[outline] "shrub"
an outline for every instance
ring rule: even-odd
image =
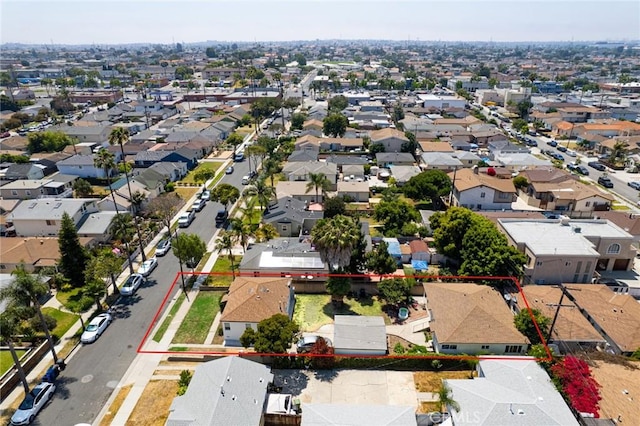
[[[192,378],[192,373],[188,370],[182,370],[180,374],[180,378],[178,383],[179,387],[177,391],[177,395],[181,396],[185,393],[187,389]]]
[[[402,344],[398,342],[394,347],[393,352],[398,355],[401,355],[405,353],[405,349],[403,345]]]
[[[593,414],[595,418],[599,418],[598,404],[601,397],[599,393],[599,385],[592,376],[588,365],[584,360],[571,356],[566,356],[563,360],[552,367],[551,370],[553,374],[561,384],[563,393],[567,396],[572,407],[579,412]]]

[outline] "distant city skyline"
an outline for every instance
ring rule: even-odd
[[[343,39],[354,40],[376,39],[382,40],[510,42],[614,41],[640,39],[640,2],[636,0],[600,1],[558,0],[529,1],[525,0],[451,1],[414,0],[410,1],[355,0],[341,1],[334,0],[260,1],[237,0],[181,1],[147,0],[72,0],[64,1],[0,0],[0,43],[69,44],[192,43],[209,41],[274,41]]]

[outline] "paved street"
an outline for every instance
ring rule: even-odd
[[[83,422],[90,423],[95,419],[135,357],[137,348],[179,269],[177,260],[170,251],[166,256],[159,258],[159,264],[144,286],[140,288],[134,296],[120,299],[114,306],[115,316],[113,323],[95,344],[80,347],[76,354],[70,359],[67,368],[60,377],[58,389],[50,405],[39,414],[34,424],[41,425],[72,425]],[[179,232],[196,233],[207,243],[218,230],[214,222],[215,213],[223,207],[218,203],[209,202],[188,228],[179,228]],[[242,176],[248,174],[249,166],[248,161],[233,164],[235,169],[233,174],[224,176],[221,181],[242,188],[241,181]],[[177,285],[173,292],[180,291]]]

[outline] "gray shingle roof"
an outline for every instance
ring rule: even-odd
[[[417,423],[414,407],[406,406],[380,405],[315,404],[303,404],[302,409],[303,413],[301,422],[301,426],[357,426],[364,425],[387,426],[415,426]]]
[[[334,315],[334,347],[338,350],[345,350],[356,353],[360,350],[372,350],[386,352],[387,348],[386,330],[384,320],[381,316]]]

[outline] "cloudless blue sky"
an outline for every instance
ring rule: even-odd
[[[364,39],[470,41],[551,41],[640,40],[640,0],[613,1],[553,0],[475,0],[471,1],[393,0],[289,0],[285,1],[211,0],[189,1],[141,0],[76,0],[64,1],[0,0],[0,42],[78,44],[195,42],[208,40],[231,41],[267,41],[333,39]]]

